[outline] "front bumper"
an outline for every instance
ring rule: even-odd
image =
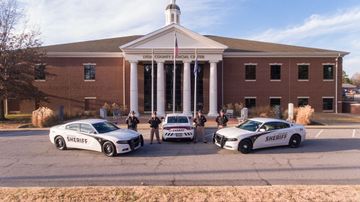
[[[144,145],[144,143],[143,136],[141,135],[138,137],[127,141],[127,144],[116,144],[116,148],[117,154],[121,154],[126,153],[137,150],[138,149]]]
[[[239,140],[237,141],[228,141],[226,137],[218,134],[214,134],[213,139],[213,143],[217,146],[221,148],[222,148],[235,151],[238,150],[238,146],[240,141]]]

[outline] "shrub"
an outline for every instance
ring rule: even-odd
[[[55,114],[54,111],[46,107],[40,107],[40,108],[32,112],[32,124],[33,126],[42,128],[43,127],[47,127],[58,124],[59,122],[59,120]]]
[[[269,118],[273,118],[275,117],[275,113],[273,109],[269,106],[259,106],[261,107],[256,107],[249,109],[249,114],[253,117],[260,117]]]
[[[314,110],[310,105],[306,105],[308,106],[300,107],[296,110],[296,123],[300,124],[307,125],[311,123],[311,118],[314,112]]]
[[[234,113],[236,116],[240,116],[241,115],[241,111],[244,107],[244,106],[241,102],[239,103],[235,103],[234,108]]]

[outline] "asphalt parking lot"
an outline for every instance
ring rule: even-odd
[[[146,145],[138,151],[112,158],[107,157],[101,153],[90,151],[76,150],[58,151],[48,140],[48,131],[26,131],[0,132],[0,186],[49,186],[124,185],[260,185],[313,184],[360,184],[360,129],[308,129],[307,139],[300,148],[294,149],[286,147],[258,150],[250,154],[246,155],[231,151],[218,149],[214,144],[195,144],[183,142],[174,142],[149,145],[148,141],[149,135],[147,131],[140,131],[144,134]],[[213,130],[208,129],[207,133],[210,141]]]

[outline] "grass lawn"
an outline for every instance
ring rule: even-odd
[[[337,125],[356,124],[360,124],[360,115],[350,114],[345,114],[341,113],[337,114],[333,113],[315,113],[312,118],[311,120],[315,122],[320,123],[324,125]]]

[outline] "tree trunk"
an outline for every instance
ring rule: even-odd
[[[5,115],[5,111],[4,100],[2,99],[0,99],[0,121],[2,121],[6,120]]]

